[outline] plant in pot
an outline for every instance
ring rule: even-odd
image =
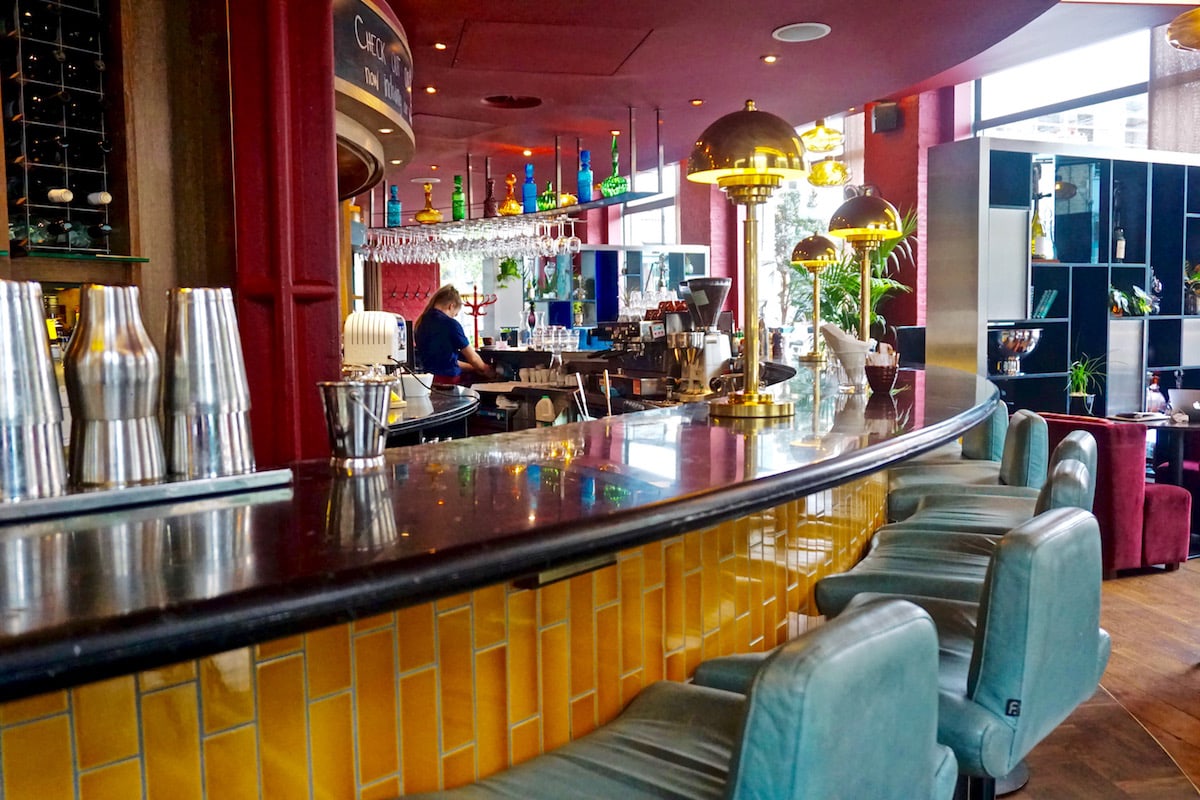
[[[1068,380],[1068,413],[1080,415],[1092,415],[1096,393],[1101,390],[1101,381],[1104,376],[1102,369],[1103,361],[1100,357],[1088,357],[1085,353],[1070,364],[1067,372]]]

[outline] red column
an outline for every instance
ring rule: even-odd
[[[866,129],[864,140],[864,181],[878,187],[881,195],[904,213],[914,208],[919,216],[914,260],[902,262],[898,279],[915,290],[911,293],[894,296],[881,308],[890,325],[923,325],[925,321],[926,258],[921,243],[925,241],[927,217],[927,152],[929,147],[969,135],[969,105],[964,104],[965,92],[957,87],[948,87],[899,99],[900,121],[895,130],[872,132],[872,104],[868,104],[864,117]]]
[[[316,381],[336,378],[340,371],[336,181],[332,27],[332,0],[241,0],[229,17],[236,240],[235,293],[250,388],[256,457],[260,466],[275,466],[298,458],[319,456],[329,452]]]
[[[740,298],[742,286],[740,266],[742,254],[742,242],[738,224],[739,215],[736,206],[728,200],[724,192],[709,184],[696,183],[683,178],[680,182],[677,198],[681,244],[710,245],[709,275],[715,277],[728,277],[732,279],[731,290],[724,306],[732,311],[739,324],[742,304]],[[686,172],[686,162],[682,162],[681,169]]]

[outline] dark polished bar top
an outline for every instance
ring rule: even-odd
[[[388,415],[388,431],[392,434],[404,433],[460,420],[472,414],[478,408],[480,401],[479,394],[468,388],[459,386],[436,387],[425,397],[407,397],[405,406],[390,409]]]
[[[709,419],[707,404],[693,404],[553,427],[391,450],[385,472],[336,478],[325,461],[296,464],[292,487],[103,514],[0,526],[0,699],[9,699],[193,658],[602,557],[629,547],[731,519],[854,479],[951,440],[990,414],[999,394],[985,379],[952,370],[901,371],[894,396],[840,396],[806,368],[779,390],[797,404],[794,418],[764,423]]]

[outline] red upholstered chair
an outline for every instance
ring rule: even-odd
[[[1200,492],[1200,431],[1190,431],[1183,434],[1184,444],[1184,453],[1182,463],[1182,484],[1195,498]],[[1168,483],[1169,455],[1165,451],[1160,437],[1154,451],[1156,480],[1160,483]],[[1200,532],[1200,503],[1194,503],[1192,507],[1192,529]]]
[[[1145,455],[1146,427],[1140,424],[1109,421],[1101,418],[1045,413],[1051,449],[1072,430],[1084,430],[1095,436],[1098,453],[1096,491],[1093,512],[1098,519],[1102,542],[1102,561],[1105,577],[1112,577],[1116,571],[1161,564],[1169,570],[1177,569],[1180,563],[1187,560],[1191,510],[1191,494],[1184,488],[1162,484],[1147,484],[1145,480]]]

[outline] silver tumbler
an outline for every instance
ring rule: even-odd
[[[249,418],[250,396],[231,290],[227,288],[179,288],[169,292],[163,389],[165,424],[164,442],[168,474],[174,477],[189,478],[214,477],[252,472],[255,467]]]
[[[64,376],[72,415],[69,452],[69,481],[73,487],[114,487],[157,482],[164,477],[165,467],[159,419],[160,360],[143,325],[138,302],[138,287],[88,284],[81,289],[80,317],[64,358]]]
[[[0,281],[0,370],[0,502],[54,496],[63,493],[66,485],[66,469],[62,448],[62,409],[51,357],[40,284],[33,282]]]

